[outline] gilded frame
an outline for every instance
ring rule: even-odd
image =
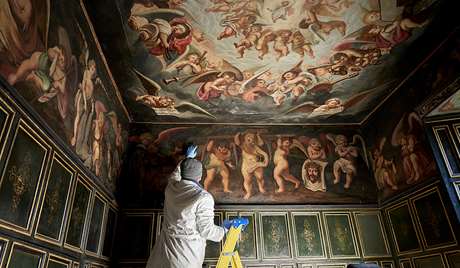
[[[320,264],[316,264],[316,268],[345,268],[347,264],[345,263],[318,263]]]
[[[292,212],[290,216],[291,216],[292,229],[294,249],[294,255],[296,259],[303,260],[317,259],[319,260],[328,258],[327,257],[327,247],[325,243],[325,230],[323,218],[321,216],[320,212],[301,212],[296,211]],[[323,254],[322,256],[299,256],[298,241],[296,240],[297,236],[296,225],[295,217],[298,216],[315,216],[317,220],[319,230],[321,245],[321,247]]]
[[[313,268],[313,264],[298,263],[297,264],[297,268]]]
[[[417,267],[416,265],[416,261],[421,259],[425,259],[436,256],[439,256],[441,260],[443,266],[441,267],[435,267],[438,268],[446,268],[447,266],[442,254],[440,253],[435,253],[437,254],[432,254],[420,256],[414,257],[412,259],[413,266]]]
[[[454,242],[441,244],[437,246],[429,247],[421,224],[420,220],[417,220],[416,223],[417,226],[420,231],[420,235],[422,242],[424,248],[428,250],[432,250],[444,248],[456,245],[458,244],[457,237],[456,239],[455,233],[452,227],[452,224],[449,218],[449,214],[448,214],[440,193],[438,187],[435,188],[422,193],[410,199],[411,204],[417,219],[420,219],[420,215],[419,217],[415,204],[416,201],[427,196],[431,194],[436,193],[440,201],[451,232]]]
[[[74,184],[76,176],[76,171],[72,168],[73,166],[69,164],[69,160],[60,155],[54,150],[49,169],[48,169],[44,187],[42,200],[41,201],[37,219],[37,223],[39,223],[42,215],[42,211],[44,204],[47,190],[50,179],[53,164],[56,161],[70,173],[72,174],[70,183],[67,191],[66,202],[63,213],[61,225],[57,240],[55,239],[39,233],[38,230],[38,224],[35,226],[34,237],[39,240],[43,241],[60,246],[64,241],[64,234],[66,227],[66,222],[69,217],[70,204],[70,200],[72,196],[72,189],[74,188]]]
[[[388,268],[383,265],[388,265],[389,263],[390,267],[391,268],[395,268],[395,264],[394,261],[389,261],[390,260],[386,261],[380,261],[380,266],[383,268]]]
[[[224,219],[224,213],[222,212],[215,212],[213,216],[218,218],[218,225],[221,225]],[[218,260],[219,258],[220,257],[214,258],[207,258],[205,254],[205,258],[204,261],[207,262],[213,262]],[[219,247],[219,256],[222,251],[223,245],[223,240],[219,242],[218,241]],[[207,245],[206,247],[207,249],[209,245]]]
[[[289,225],[290,225],[290,221],[288,216],[288,212],[284,212],[276,211],[270,212],[264,211],[259,213],[259,222],[260,240],[261,258],[264,260],[278,260],[291,259],[293,255],[292,252],[292,242],[290,230]],[[269,256],[265,256],[265,247],[264,245],[265,243],[263,235],[264,234],[263,221],[263,217],[269,217],[271,216],[283,216],[286,224],[285,225],[285,229],[287,238],[288,252],[289,256],[275,256],[271,257]]]
[[[404,258],[399,260],[399,264],[400,268],[412,268],[414,267],[412,262],[410,258]],[[406,267],[406,264],[410,265]]]
[[[156,225],[156,232],[153,233],[155,233],[155,237],[158,238],[160,235],[162,227],[162,225],[164,218],[164,214],[165,213],[162,212],[158,213],[158,214],[156,218],[157,218],[155,225]]]
[[[25,228],[12,223],[2,219],[0,219],[0,227],[19,233],[29,236],[31,235],[33,231],[32,228],[34,224],[36,219],[37,209],[37,201],[41,192],[42,188],[43,177],[45,173],[49,161],[50,153],[52,149],[45,139],[40,137],[39,131],[37,131],[24,120],[25,119],[20,118],[15,130],[14,134],[8,153],[7,157],[4,163],[2,174],[0,178],[0,188],[4,180],[5,175],[8,163],[10,159],[14,145],[19,131],[22,131],[36,142],[38,146],[42,148],[44,152],[44,156],[41,164],[39,174],[37,179],[37,183],[29,214],[27,219],[27,223]]]
[[[9,253],[8,259],[5,265],[5,268],[8,268],[12,257],[13,252],[15,248],[16,247],[24,249],[28,252],[37,253],[36,255],[41,255],[41,256],[38,268],[44,268],[46,263],[46,251],[29,246],[18,242],[13,242]]]
[[[10,243],[8,239],[1,237],[0,236],[0,241],[4,243],[4,247],[0,249],[0,267],[4,267],[1,265],[3,265],[6,254],[9,244]]]
[[[257,245],[260,244],[259,239],[258,233],[257,231],[259,226],[258,223],[258,217],[257,217],[255,212],[245,211],[226,211],[225,214],[225,219],[229,219],[231,215],[232,216],[240,217],[251,216],[253,219],[253,224],[254,228],[253,229],[253,233],[254,241],[253,246],[255,250],[256,256],[255,258],[249,257],[245,257],[239,256],[243,260],[256,260],[260,259],[261,254]]]
[[[64,258],[60,256],[50,253],[48,258],[47,259],[45,268],[49,266],[49,262],[52,261],[61,264],[66,265],[67,268],[71,268],[72,262],[72,260]]]
[[[453,182],[453,187],[455,188],[459,202],[460,200],[460,181],[457,181]]]
[[[154,245],[153,240],[154,242],[155,228],[156,224],[155,219],[155,214],[152,210],[152,212],[128,212],[124,213],[125,217],[148,217],[151,219],[152,223],[149,229],[150,232],[149,237],[149,247],[148,245],[149,251],[149,255]],[[120,257],[119,258],[121,264],[131,263],[135,263],[137,264],[141,263],[145,263],[148,261],[145,259],[124,259]],[[148,255],[147,258],[149,257]]]
[[[16,111],[0,96],[0,110],[6,114],[5,122],[4,123],[0,128],[0,158],[0,160],[3,155],[4,151],[6,150],[7,144],[5,141],[11,133],[11,130],[13,125],[14,119],[16,115]]]
[[[441,140],[440,136],[438,133],[439,130],[445,130],[447,131],[449,136],[454,143],[453,146],[457,155],[460,155],[460,152],[456,145],[454,141],[454,138],[450,130],[448,125],[439,125],[437,126],[433,126],[432,128],[434,136],[435,136],[436,142],[441,153],[445,165],[450,177],[453,178],[460,178],[460,173],[454,173],[451,165],[446,154],[446,152]]]
[[[401,202],[394,205],[390,207],[385,209],[386,214],[390,227],[391,232],[393,239],[395,242],[395,248],[398,255],[403,255],[422,252],[422,245],[420,236],[419,232],[416,227],[416,225],[414,222],[414,217],[412,209],[409,204],[409,200],[408,200]],[[410,215],[411,221],[412,226],[416,235],[417,240],[419,245],[417,249],[410,250],[402,252],[400,251],[395,232],[393,227],[393,223],[390,216],[391,211],[393,211],[406,205]]]
[[[79,268],[80,264],[79,262],[74,262],[76,261],[72,262],[72,268]]]
[[[324,224],[326,232],[326,237],[330,259],[353,259],[360,258],[360,253],[354,225],[352,221],[352,217],[351,212],[338,211],[332,212],[326,211],[322,213],[323,219]],[[353,247],[355,252],[355,255],[334,255],[332,251],[332,246],[330,238],[330,234],[327,221],[327,216],[346,216],[350,227],[352,238]]]
[[[78,173],[76,181],[72,193],[72,201],[70,205],[69,216],[69,220],[67,221],[66,230],[64,238],[64,248],[70,249],[79,253],[83,253],[84,251],[82,245],[86,244],[86,240],[85,238],[87,234],[88,223],[88,219],[91,212],[91,207],[93,196],[93,191],[90,185],[85,177],[80,173]],[[71,245],[66,242],[70,224],[71,217],[75,200],[75,196],[77,187],[80,182],[89,192],[89,196],[88,201],[86,205],[87,207],[84,222],[84,224],[81,236],[80,246],[78,247]]]
[[[115,237],[115,233],[117,229],[118,215],[118,209],[114,207],[111,203],[107,202],[106,219],[106,220],[103,227],[104,228],[103,233],[103,240],[101,245],[100,254],[99,254],[101,258],[105,260],[109,260],[110,258],[109,256],[105,256],[103,250],[104,252],[105,244],[105,238],[107,234],[108,228],[107,230],[107,225],[108,223],[110,210],[114,211],[114,222],[112,227],[113,229],[113,234],[110,247],[111,247],[110,251],[111,253],[110,255],[114,254],[113,253],[114,242]]]
[[[91,206],[91,214],[88,220],[88,224],[87,233],[84,246],[84,250],[87,255],[95,257],[99,257],[101,248],[101,246],[103,243],[102,238],[103,240],[103,235],[102,237],[105,222],[106,220],[107,207],[107,203],[104,199],[102,195],[96,191],[95,190]],[[89,231],[91,227],[92,221],[92,215],[95,203],[96,203],[96,199],[99,199],[103,206],[102,216],[100,224],[100,228],[98,244],[96,250],[96,252],[91,251],[87,249],[88,243]]]
[[[382,216],[380,212],[378,211],[354,211],[353,214],[356,225],[357,231],[356,235],[357,234],[360,244],[361,248],[361,252],[364,258],[372,258],[391,257],[391,253],[388,240],[386,234],[385,227],[382,220]],[[365,255],[365,252],[364,243],[361,236],[361,227],[360,223],[358,219],[359,215],[376,215],[378,219],[381,232],[382,232],[382,236],[387,254],[385,255]]]
[[[450,268],[455,268],[455,267],[450,265],[449,258],[450,255],[453,255],[457,254],[460,258],[460,250],[454,250],[450,251],[444,252],[445,262],[446,260],[446,266]]]

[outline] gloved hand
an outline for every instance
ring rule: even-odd
[[[229,230],[233,224],[233,222],[234,221],[230,220],[226,219],[228,220],[224,220],[223,225],[223,227],[227,230]]]
[[[198,149],[197,145],[190,145],[189,147],[188,145],[185,156],[188,158],[195,158],[197,155],[197,149]]]

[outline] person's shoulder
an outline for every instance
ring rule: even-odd
[[[199,199],[205,201],[210,201],[214,202],[214,198],[213,198],[212,194],[207,191],[203,189],[200,193],[199,195]]]

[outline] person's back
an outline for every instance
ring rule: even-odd
[[[201,268],[204,258],[206,240],[219,241],[222,239],[225,232],[224,228],[214,225],[214,201],[212,196],[200,186],[198,182],[201,178],[202,172],[202,166],[200,162],[194,159],[186,158],[178,167],[171,177],[165,192],[164,215],[164,220],[160,237],[156,243],[148,262],[147,268],[170,268],[174,267]]]

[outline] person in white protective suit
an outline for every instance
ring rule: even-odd
[[[155,244],[148,261],[146,268],[201,268],[204,260],[206,240],[211,240],[216,242],[221,241],[226,231],[224,227],[214,225],[214,200],[211,194],[202,188],[199,182],[201,180],[203,168],[201,162],[195,159],[197,152],[197,147],[193,145],[187,148],[186,159],[180,162],[171,176],[165,191],[164,214],[164,220],[159,238]]]

